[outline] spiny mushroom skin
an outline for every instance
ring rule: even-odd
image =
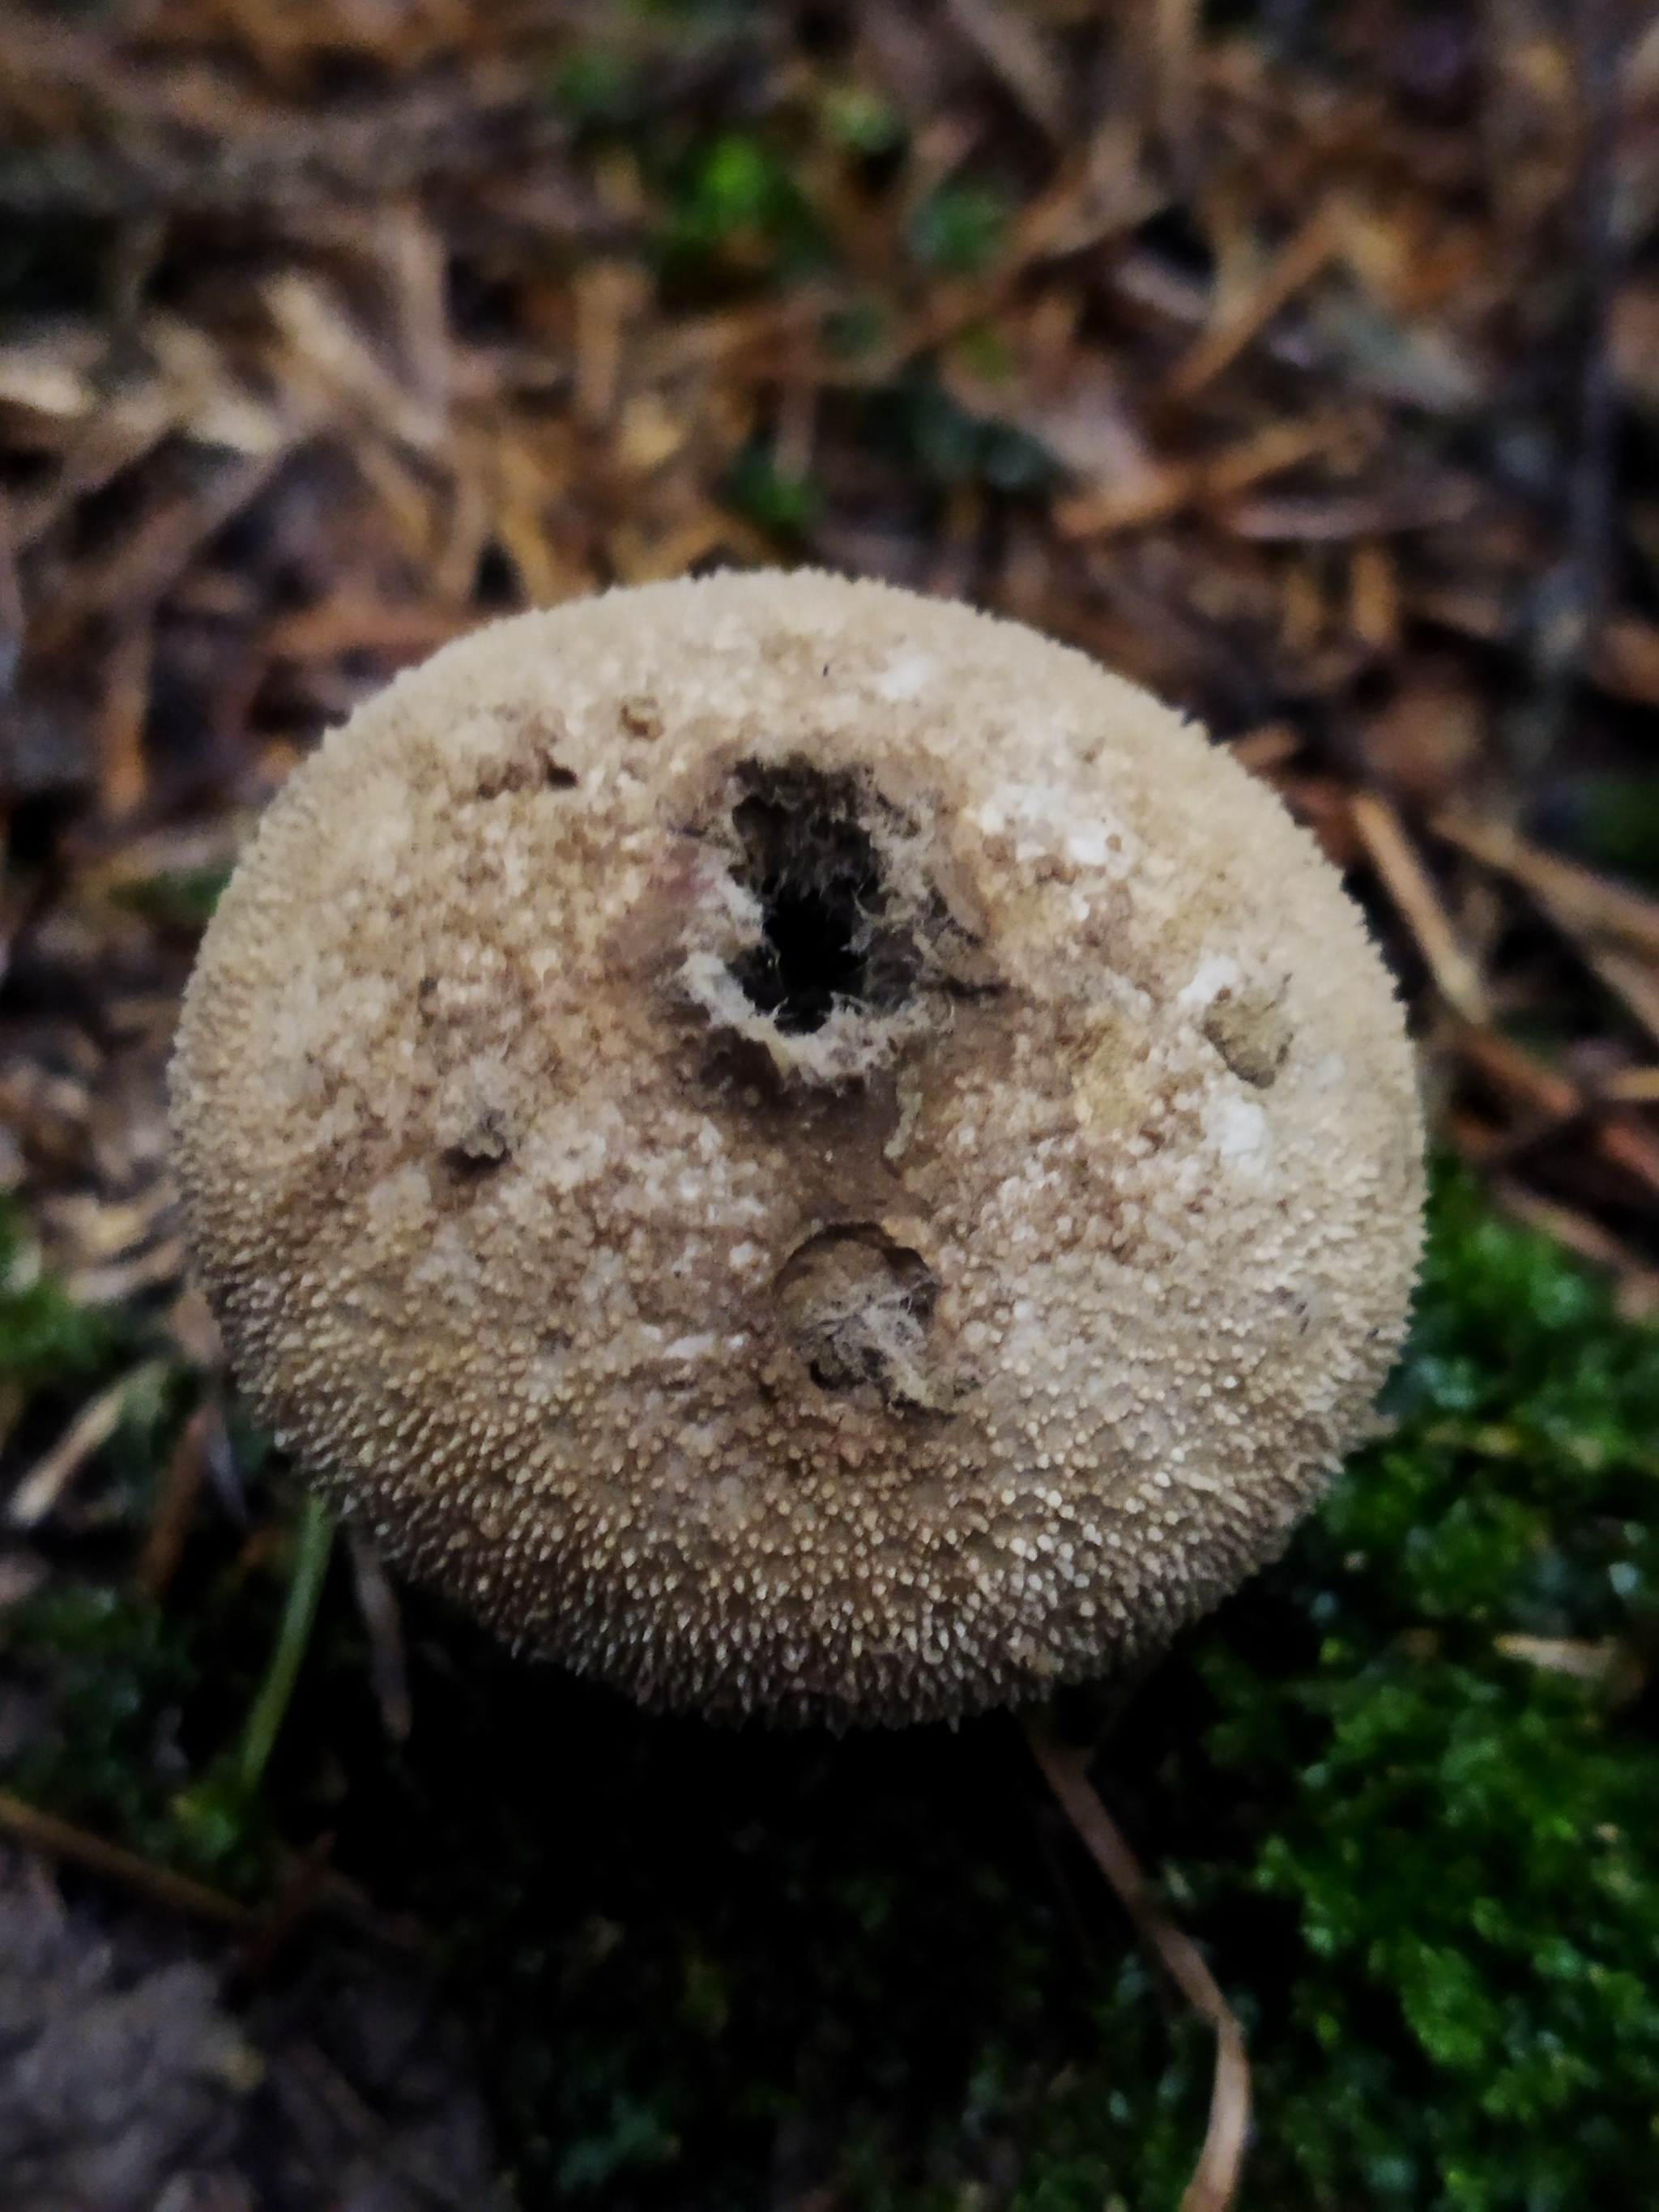
[[[1334,873],[1268,793],[1151,696],[1025,629],[866,582],[767,573],[650,586],[503,622],[450,646],[360,709],[288,782],[225,891],[187,995],[173,1078],[177,1156],[197,1261],[253,1407],[314,1480],[412,1573],[437,1583],[509,1638],[659,1706],[840,1724],[953,1717],[1097,1674],[1165,1639],[1270,1556],[1356,1441],[1401,1340],[1419,1245],[1421,1133],[1411,1055],[1389,980]]]

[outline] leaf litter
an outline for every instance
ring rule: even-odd
[[[1244,2014],[1257,2053],[1256,2184],[1287,2203],[1619,2203],[1654,2032],[1652,1869],[1616,1807],[1650,1791],[1650,1316],[1659,1310],[1659,33],[1619,3],[1105,11],[1074,0],[762,7],[116,0],[9,11],[0,65],[0,1331],[9,1766],[30,1803],[281,1923],[262,1973],[303,1977],[310,1944],[354,1943],[372,1981],[418,1913],[493,2079],[497,2124],[523,2200],[975,2203],[1154,2202],[1191,2165],[1203,2061],[1152,2021],[1121,1930],[1083,1892],[1023,1767],[990,1723],[926,1751],[915,1777],[876,1747],[719,1746],[724,1807],[663,1857],[641,1839],[696,1784],[690,1737],[497,1662],[354,1549],[327,1565],[280,1468],[228,1407],[212,1325],[189,1288],[167,1169],[161,1074],[192,946],[249,823],[319,735],[402,665],[499,611],[721,563],[810,560],[972,599],[1074,641],[1200,715],[1316,834],[1368,906],[1413,1007],[1438,1133],[1512,1231],[1448,1181],[1400,1430],[1276,1572],[1198,1636],[1132,1705],[1096,1771]],[[1468,1843],[1455,1926],[1403,1910],[1374,1850],[1392,1820],[1361,1741],[1382,1741]],[[545,1741],[592,1838],[549,1847],[545,1796],[489,1778],[466,1741],[483,1682]],[[1568,1895],[1521,1775],[1549,1771],[1574,1804],[1595,1909]],[[1525,1838],[1503,1892],[1474,1771],[1504,1771]],[[380,2159],[386,2118],[310,2077],[291,2109],[346,2111]],[[726,1893],[734,1854],[796,1903],[737,1911]],[[968,1758],[1004,1778],[1018,1818],[963,1805]],[[1617,1316],[1539,1242],[1540,1232],[1607,1277]],[[812,2002],[779,1986],[776,1948],[816,1960]],[[1281,1973],[1252,1912],[1305,1948]],[[872,1991],[932,1981],[878,2026]]]

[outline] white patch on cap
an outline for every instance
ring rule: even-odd
[[[1087,829],[1069,836],[1065,843],[1068,857],[1084,866],[1097,867],[1104,865],[1109,853],[1108,833],[1103,825],[1092,825]]]
[[[1237,989],[1245,980],[1238,963],[1226,953],[1206,952],[1201,958],[1192,978],[1176,997],[1176,1004],[1184,1010],[1197,1012],[1207,1007],[1223,989]]]
[[[876,679],[874,688],[882,698],[893,704],[915,699],[931,684],[939,672],[939,663],[930,655],[913,649],[896,653]]]
[[[1207,1097],[1204,1110],[1204,1132],[1225,1164],[1248,1173],[1259,1174],[1266,1170],[1272,1153],[1271,1126],[1261,1105],[1215,1091]]]
[[[693,1360],[706,1357],[715,1347],[716,1337],[712,1332],[681,1337],[666,1346],[665,1356],[669,1358],[682,1360]]]

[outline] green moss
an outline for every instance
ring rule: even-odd
[[[283,1560],[252,1574],[209,1525],[168,1618],[95,1591],[33,1609],[24,1640],[53,1679],[65,1723],[56,1764],[31,1770],[33,1790],[179,1863],[231,1867],[253,1836],[337,1831],[339,1859],[387,1905],[417,1910],[432,1932],[434,1961],[474,2030],[523,2205],[745,2206],[829,2182],[860,2212],[938,2212],[969,2203],[1039,2212],[1175,2207],[1202,2136],[1212,2049],[1135,1951],[1110,1897],[1054,1816],[1011,1721],[830,1741],[649,1719],[550,1670],[516,1662],[427,1600],[407,1601],[416,1728],[404,1752],[380,1740],[344,1578],[332,1577],[262,1796],[210,1846],[184,1815],[212,1802],[276,1632]],[[1097,1768],[1103,1790],[1241,2009],[1253,2049],[1258,2118],[1245,2202],[1299,2212],[1363,2207],[1487,2212],[1647,2205],[1659,2186],[1659,1755],[1642,1673],[1658,1644],[1659,1333],[1617,1322],[1601,1288],[1550,1246],[1491,1218],[1468,1184],[1443,1179],[1413,1341],[1389,1398],[1389,1432],[1358,1458],[1281,1562],[1190,1636],[1127,1705]],[[155,1772],[158,1724],[171,1712],[190,1779]],[[1060,1715],[1076,1730],[1107,1717],[1102,1698],[1078,1692]],[[1576,1677],[1534,1663],[1539,1656],[1601,1668]]]
[[[851,82],[830,87],[823,94],[821,111],[822,125],[830,143],[866,157],[891,155],[904,144],[908,133],[903,116],[884,97],[864,85]]]
[[[785,151],[758,133],[730,129],[695,144],[660,168],[660,187],[668,211],[656,242],[663,282],[679,294],[715,294],[732,283],[765,283],[803,274],[823,257],[823,243],[816,214],[798,185]]]
[[[141,1850],[166,1851],[168,1841],[154,1780],[169,1761],[169,1736],[195,1674],[190,1641],[155,1607],[109,1587],[74,1585],[49,1589],[15,1609],[7,1619],[7,1644],[12,1652],[49,1654],[54,1726],[49,1735],[14,1764],[7,1777],[11,1787],[61,1813],[116,1833]]]
[[[229,878],[230,868],[222,866],[185,870],[166,871],[150,878],[121,886],[116,895],[118,900],[165,930],[185,936],[199,936],[210,921]]]
[[[1008,228],[1009,202],[1005,195],[988,186],[960,179],[939,186],[921,203],[912,221],[908,240],[912,252],[924,265],[947,274],[963,276],[978,273],[991,266],[1003,249]]]
[[[77,1305],[55,1280],[40,1272],[37,1253],[26,1239],[16,1211],[9,1201],[0,1198],[0,1395],[18,1404],[42,1386],[76,1384],[107,1364],[125,1332],[101,1310]]]
[[[726,495],[733,509],[787,546],[793,546],[816,519],[822,506],[821,495],[811,480],[781,472],[770,449],[759,441],[751,441],[739,454],[729,476]]]
[[[1621,774],[1605,770],[1583,770],[1567,778],[1553,802],[1564,830],[1583,857],[1595,865],[1634,878],[1650,886],[1659,884],[1659,780],[1650,775]]]
[[[1465,1185],[1441,1192],[1412,1355],[1394,1391],[1395,1436],[1356,1461],[1280,1570],[1197,1641],[1189,1657],[1219,1711],[1206,1740],[1218,1771],[1272,1818],[1247,1862],[1202,1869],[1212,1899],[1247,1885],[1291,1906],[1300,1943],[1275,2041],[1262,2050],[1266,2112],[1280,2117],[1263,2157],[1319,2200],[1366,2187],[1375,2201],[1478,2208],[1638,2201],[1659,2175],[1659,1760],[1644,1705],[1621,1710],[1614,1692],[1631,1680],[1609,1654],[1608,1680],[1585,1680],[1504,1654],[1498,1638],[1565,1641],[1556,1661],[1594,1665],[1605,1638],[1638,1655],[1654,1645],[1659,1448],[1659,1335],[1613,1322],[1602,1292],[1545,1243],[1486,1218]],[[1306,1637],[1294,1663],[1265,1664],[1252,1626],[1279,1610],[1273,1644],[1294,1651],[1288,1623]]]
[[[867,433],[874,445],[926,483],[945,489],[975,482],[1004,494],[1030,495],[1050,490],[1058,475],[1056,465],[1041,443],[1006,424],[971,416],[945,391],[930,370],[924,368],[908,373],[902,382],[875,394],[868,407]]]
[[[42,1686],[50,1701],[51,1725],[10,1764],[6,1782],[26,1797],[175,1868],[253,1898],[269,1892],[281,1859],[276,1795],[262,1790],[246,1755],[249,1731],[273,1652],[280,1652],[281,1582],[289,1571],[295,1539],[288,1536],[271,1545],[267,1571],[251,1574],[234,1559],[223,1565],[189,1607],[167,1609],[121,1586],[88,1581],[58,1582],[6,1614],[1,1646],[14,1673]],[[303,1548],[304,1508],[295,1516]]]
[[[555,107],[578,128],[614,128],[634,118],[637,105],[635,75],[627,58],[612,46],[603,45],[577,45],[566,54],[556,69],[550,88]]]

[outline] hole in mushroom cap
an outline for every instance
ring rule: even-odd
[[[463,1180],[481,1176],[502,1164],[511,1153],[505,1115],[493,1109],[482,1112],[455,1142],[445,1147],[442,1156],[446,1167]]]
[[[915,978],[920,957],[913,935],[882,927],[889,902],[880,853],[860,816],[857,789],[851,778],[830,775],[801,763],[773,768],[745,763],[738,772],[746,792],[731,817],[744,857],[732,872],[760,901],[763,926],[761,940],[731,971],[750,1002],[786,1033],[807,1034],[824,1026],[838,1001],[883,1012],[902,1002]]]
[[[780,1314],[817,1383],[826,1390],[846,1390],[872,1382],[891,1405],[918,1410],[944,1410],[954,1393],[928,1337],[939,1285],[920,1254],[895,1242],[874,1224],[861,1223],[829,1228],[807,1239],[789,1258],[776,1280]]]

